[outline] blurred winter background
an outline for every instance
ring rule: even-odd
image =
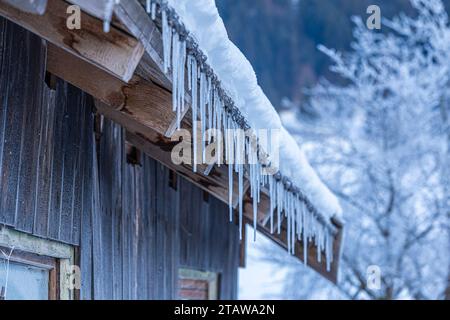
[[[345,212],[346,233],[338,287],[334,286],[260,237],[257,243],[248,243],[247,268],[240,271],[240,298],[325,299],[450,299],[450,28],[448,15],[450,0],[215,0],[231,37],[252,63],[265,92],[280,112],[285,125],[295,137],[324,181],[339,197]],[[381,9],[383,25],[380,31],[368,30],[365,23],[367,6],[377,4]],[[381,288],[373,289],[367,287],[367,268],[374,265],[381,270]]]

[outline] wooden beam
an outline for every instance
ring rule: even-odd
[[[310,242],[308,246],[308,252],[307,265],[319,273],[325,278],[334,283],[337,283],[338,277],[338,271],[340,255],[340,250],[342,241],[343,227],[341,223],[335,220],[332,221],[338,231],[333,240],[333,260],[330,271],[327,271],[324,253],[322,255],[321,263],[318,262],[317,257],[317,248]],[[261,200],[258,205],[257,218],[257,230],[259,231],[283,248],[287,250],[287,224],[285,219],[281,224],[281,233],[278,234],[276,226],[277,226],[276,215],[274,215],[274,221],[275,231],[272,235],[270,228],[270,225],[265,224],[267,214],[270,210],[270,200],[268,195],[264,191],[261,194]],[[253,208],[252,201],[249,196],[247,196],[244,207],[244,217],[247,223],[253,226]],[[299,260],[303,261],[303,242],[298,240],[297,239],[295,246],[295,255]]]
[[[41,15],[45,13],[46,8],[47,4],[47,0],[0,0],[20,10],[28,13]]]
[[[18,24],[48,41],[53,44],[104,70],[114,76],[126,82],[130,80],[144,53],[144,49],[141,43],[126,33],[116,28],[112,28],[109,33],[103,33],[103,22],[94,18],[87,14],[81,13],[81,30],[71,30],[67,28],[66,23],[68,16],[66,12],[68,4],[61,0],[48,0],[47,10],[44,15],[39,16],[24,12],[6,3],[0,2],[0,14],[13,22]]]
[[[162,36],[154,22],[149,16],[138,0],[128,0],[126,1],[122,1],[116,5],[114,11],[117,18],[136,39],[140,40],[148,56],[145,64],[143,67],[146,71],[151,73],[169,89],[171,88],[171,76],[163,73],[163,51]]]
[[[171,93],[153,83],[136,76],[126,83],[112,76],[108,73],[94,65],[87,62],[53,45],[49,44],[47,58],[47,70],[51,73],[61,78],[83,90],[117,111],[129,122],[137,122],[147,127],[160,134],[165,135],[176,116],[172,109]]]
[[[115,6],[115,14],[120,24],[126,28],[128,32],[141,41],[145,49],[145,53],[141,61],[137,70],[138,74],[143,78],[150,79],[172,92],[172,80],[170,72],[166,75],[163,71],[163,46],[161,33],[153,20],[149,16],[144,7],[140,4],[138,0],[121,1],[121,2]],[[165,136],[170,137],[175,133],[177,123],[174,120]],[[191,96],[187,91],[185,97],[187,106],[190,107],[191,103]],[[187,107],[182,115],[181,113],[181,120],[185,117],[189,109]],[[188,87],[187,82],[185,78],[186,88]]]

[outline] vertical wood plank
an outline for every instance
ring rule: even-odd
[[[29,223],[22,216],[17,217],[18,205],[31,207],[29,199],[18,199],[18,194],[23,195],[25,191],[24,181],[20,177],[20,169],[24,175],[30,167],[22,163],[21,152],[24,148],[33,148],[31,144],[23,139],[24,124],[31,122],[32,115],[26,113],[29,104],[34,105],[41,90],[33,91],[41,70],[41,40],[21,28],[2,19],[1,29],[2,73],[0,77],[0,96],[2,104],[2,130],[3,134],[1,161],[1,187],[0,218],[3,223],[14,226],[18,218],[24,229],[29,229]],[[19,190],[19,184],[23,186]],[[32,45],[35,46],[31,52]],[[34,214],[32,209],[30,215]]]
[[[41,39],[25,31],[25,38],[23,51],[27,52],[26,70],[25,74],[21,74],[22,80],[22,92],[20,92],[24,106],[24,111],[22,126],[17,128],[21,131],[21,148],[18,156],[20,165],[19,170],[15,223],[16,229],[26,232],[32,232],[35,214],[35,208],[36,194],[40,192],[36,181],[37,177],[38,163],[40,148],[37,138],[41,134],[40,129],[42,102],[42,96],[44,88],[44,83],[46,51]]]
[[[52,149],[54,141],[53,140],[54,115],[55,99],[55,92],[44,86],[42,109],[41,112],[41,126],[39,138],[39,142],[40,148],[38,169],[36,183],[36,190],[39,190],[36,195],[36,212],[34,220],[34,234],[43,237],[47,237],[48,233],[48,219],[50,207],[51,182],[53,173],[52,168],[53,158]]]
[[[61,193],[61,209],[60,214],[58,239],[65,242],[70,242],[72,239],[74,207],[76,198],[75,191],[75,182],[76,170],[79,170],[79,159],[78,155],[79,151],[80,135],[79,128],[81,124],[81,116],[83,100],[84,96],[81,91],[67,84],[67,89],[65,99],[66,111],[64,115],[63,130],[63,161]]]
[[[84,145],[86,148],[86,164],[84,167],[83,192],[82,199],[81,222],[80,231],[80,249],[81,287],[81,299],[90,300],[94,298],[94,282],[93,278],[94,268],[94,262],[93,225],[92,227],[95,207],[94,202],[94,184],[98,182],[94,178],[94,156],[93,152],[95,147],[93,130],[88,132],[87,130],[84,141]],[[85,115],[87,122],[92,122],[90,113],[86,113]]]

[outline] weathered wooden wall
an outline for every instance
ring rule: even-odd
[[[205,197],[202,191],[183,179],[177,178],[165,167],[145,155],[139,156],[139,164],[128,164],[123,129],[107,119],[96,125],[98,139],[94,138],[93,100],[88,95],[58,79],[53,91],[44,83],[46,54],[45,44],[38,38],[0,17],[0,223],[21,231],[75,245],[78,249],[82,274],[81,298],[86,299],[175,299],[179,266],[201,270],[219,272],[221,280],[220,299],[236,298],[239,243],[237,228],[227,220],[228,209],[218,200]]]
[[[99,177],[98,189],[93,192],[94,198],[99,198],[99,202],[94,201],[96,207],[88,231],[82,233],[82,267],[93,272],[92,285],[85,280],[83,292],[84,296],[105,299],[153,298],[162,299],[176,298],[177,277],[179,267],[186,267],[201,270],[219,272],[222,280],[221,298],[232,298],[236,295],[239,240],[236,226],[227,221],[227,207],[217,199],[206,197],[203,191],[183,179],[174,177],[170,170],[145,155],[139,157],[139,165],[127,163],[124,145],[124,133],[121,127],[108,120],[104,120],[101,130],[101,136],[98,151],[98,172],[93,172],[93,177]],[[92,246],[94,259],[90,259],[88,246]]]
[[[83,154],[85,147],[92,142],[88,135],[92,125],[92,118],[86,95],[62,82],[58,82],[56,91],[49,89],[44,82],[46,54],[45,46],[39,38],[0,18],[0,216],[0,222],[22,231],[72,244],[79,244],[80,222],[80,213],[87,201],[83,197],[85,167],[89,164]]]

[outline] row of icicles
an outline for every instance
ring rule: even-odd
[[[295,247],[297,240],[303,241],[303,261],[307,263],[307,244],[313,241],[317,249],[317,258],[320,263],[324,251],[328,271],[333,259],[333,233],[329,226],[321,222],[308,208],[304,200],[298,195],[288,190],[282,180],[278,179],[273,175],[269,175],[264,172],[264,166],[260,163],[257,150],[246,135],[242,134],[241,125],[238,124],[224,101],[223,90],[218,82],[216,76],[205,70],[205,61],[199,61],[198,56],[193,50],[188,50],[187,37],[179,34],[174,26],[180,21],[171,20],[171,15],[174,11],[166,3],[159,0],[147,0],[146,8],[152,19],[160,18],[162,27],[164,73],[172,73],[173,93],[173,110],[176,114],[178,129],[183,115],[188,107],[185,97],[186,92],[190,93],[191,99],[193,128],[199,127],[199,130],[192,130],[193,150],[193,171],[197,172],[197,150],[204,163],[206,141],[211,142],[212,138],[208,133],[211,128],[227,133],[223,139],[224,155],[220,154],[222,148],[217,148],[217,166],[222,164],[220,159],[225,158],[225,163],[233,163],[228,166],[229,182],[229,220],[233,220],[233,185],[234,172],[237,176],[238,192],[239,232],[242,240],[244,178],[248,178],[250,185],[250,193],[253,203],[253,221],[256,239],[257,212],[262,187],[266,187],[269,193],[270,201],[270,231],[280,233],[282,229],[282,220],[287,219],[286,233],[288,250],[291,254],[295,254]],[[198,142],[198,133],[202,139]]]

